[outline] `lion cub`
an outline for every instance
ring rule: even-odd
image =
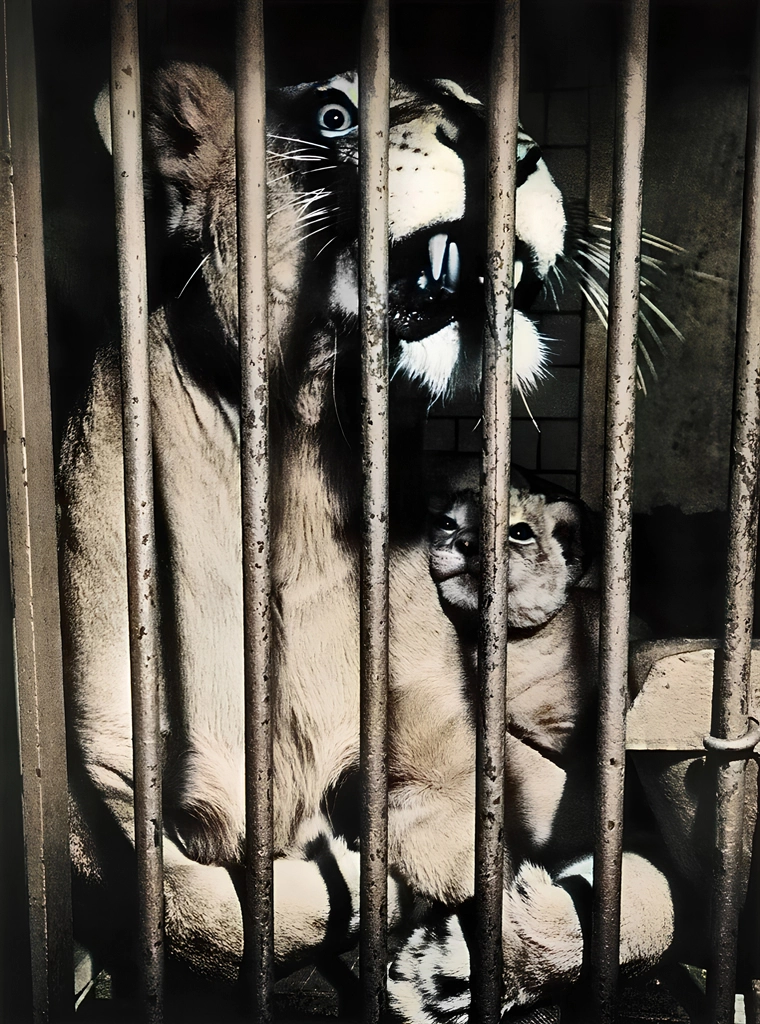
[[[579,503],[568,500],[550,500],[544,495],[513,487],[510,494],[509,565],[509,613],[508,696],[511,733],[552,759],[563,754],[594,706],[598,641],[598,594],[581,585],[590,565],[584,551],[584,510]],[[479,501],[475,490],[466,489],[430,502],[430,569],[443,608],[457,628],[473,672],[476,666],[479,586]]]
[[[584,509],[578,502],[551,499],[513,487],[510,496],[506,796],[505,843],[517,875],[504,894],[502,938],[504,952],[503,1005],[505,1010],[543,1000],[581,978],[591,901],[594,737],[596,701],[599,603],[584,556]],[[389,977],[390,1005],[405,1024],[428,1024],[445,1019],[452,1024],[465,1024],[470,1015],[470,953],[464,933],[467,918],[454,912],[417,928],[395,958]],[[465,489],[432,504],[430,527],[430,568],[442,606],[456,626],[475,678],[477,655],[479,566],[477,492]],[[672,942],[674,919],[669,882],[659,869],[642,854],[625,848],[622,869],[620,962],[625,974],[635,974],[658,962]]]

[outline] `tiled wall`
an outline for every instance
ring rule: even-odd
[[[549,375],[533,393],[527,396],[528,408],[516,392],[513,399],[512,461],[578,493],[579,489],[579,444],[581,401],[581,370],[583,354],[584,314],[580,290],[573,284],[570,266],[562,266],[565,283],[556,274],[532,312],[541,333],[548,341],[551,352]],[[548,164],[575,219],[585,218],[588,205],[589,173],[589,89],[585,88],[558,89],[547,93],[529,93],[521,99],[521,120],[524,127],[541,145]],[[430,451],[470,453],[480,451],[481,437],[478,405],[461,402],[435,403],[427,423],[426,446]]]

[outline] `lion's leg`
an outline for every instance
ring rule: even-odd
[[[65,442],[61,470],[62,504],[61,515],[63,598],[67,650],[68,719],[79,771],[88,781],[87,803],[93,819],[87,844],[75,833],[72,846],[79,878],[105,878],[106,893],[117,897],[126,887],[114,861],[132,873],[134,839],[132,733],[124,527],[120,397],[112,366],[106,361],[97,365],[86,415],[71,426]],[[209,773],[235,745],[242,712],[242,670],[236,670],[240,647],[218,635],[215,650],[226,642],[228,652],[220,670],[205,650],[207,633],[199,632],[190,655],[185,652],[184,677],[193,677],[194,689],[181,693],[189,722],[183,737],[197,758],[179,763],[180,787],[167,783],[167,830],[164,840],[167,941],[170,950],[201,971],[230,979],[236,975],[243,942],[241,908],[229,873],[220,863],[219,842],[204,845],[204,865],[187,855],[200,841],[187,826],[172,833],[172,803],[187,792],[211,802],[221,820],[238,825],[240,818],[225,786],[215,784]],[[319,864],[305,855],[275,862],[275,954],[279,962],[311,955],[335,929],[329,915],[333,904]],[[180,569],[195,572],[190,581],[207,601],[202,568],[175,550]],[[333,859],[346,865],[344,874],[353,879],[353,855],[336,843]],[[216,589],[213,596],[224,610],[234,601],[240,565],[235,560],[235,576],[224,601]],[[212,561],[230,532],[218,529],[215,544],[197,545]],[[200,730],[198,720],[218,709],[225,728]],[[236,851],[239,828],[232,828],[223,852]],[[237,610],[226,615],[231,633],[239,619]],[[182,722],[170,743],[183,741]],[[106,917],[110,900],[105,898],[98,916]],[[357,888],[353,880],[346,887],[351,893]],[[170,713],[176,692],[167,701]],[[126,862],[113,851],[123,850]]]
[[[341,841],[323,836],[320,851],[308,859],[278,858],[273,863],[274,891],[274,934],[275,962],[280,965],[313,959],[317,954],[345,948],[355,936],[358,923],[358,854],[348,850]],[[229,872],[225,868],[191,862],[170,840],[164,840],[166,928],[170,951],[202,973],[229,980],[237,978],[243,951],[243,927],[240,903]]]
[[[317,953],[343,948],[354,939],[358,926],[359,888],[359,855],[341,840],[318,830],[296,854],[274,860],[274,929],[275,961],[281,965],[314,958]],[[163,838],[166,934],[169,952],[201,974],[230,982],[237,977],[243,953],[243,923],[238,891],[227,868],[218,864],[202,864],[188,857],[181,844],[165,834]],[[124,887],[124,877],[113,877],[120,863],[102,849],[104,840],[115,856],[113,838],[85,827],[83,815],[75,814],[78,827],[72,847],[77,871],[82,875],[101,879],[101,884]],[[132,786],[119,773],[103,769],[90,773],[113,823],[133,851],[134,821]],[[102,904],[104,929],[112,927],[107,899]]]

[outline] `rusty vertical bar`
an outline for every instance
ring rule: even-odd
[[[138,893],[138,945],[142,1008],[147,1021],[160,1022],[163,1014],[164,944],[161,745],[159,713],[158,628],[154,588],[156,577],[149,344],[142,151],[141,90],[138,35],[137,0],[111,0],[111,110],[121,330],[121,358],[130,656],[131,666],[135,823]]]
[[[45,289],[45,277],[34,39],[31,0],[8,0],[2,6],[4,71],[0,85],[2,172],[0,176],[0,309],[3,424],[6,450],[9,543],[13,592],[15,662],[20,734],[22,799],[31,946],[32,1008],[34,1024],[68,1019],[73,1009],[73,968],[66,747],[64,713],[53,464]]]
[[[509,481],[511,450],[511,405],[515,222],[519,81],[520,0],[504,0],[496,6],[488,120],[486,320],[483,357],[483,434],[481,534],[481,619],[479,644],[480,694],[476,757],[477,770],[475,860],[475,900],[478,924],[476,953],[473,960],[473,1014],[478,1024],[497,1024],[501,1016],[502,964],[501,924],[504,883],[511,881],[511,866],[504,850],[504,765],[506,726]]]
[[[388,0],[367,0],[362,28],[359,81],[360,185],[361,206],[359,240],[360,276],[360,320],[362,344],[362,443],[363,493],[360,632],[361,702],[360,763],[363,788],[361,831],[360,959],[363,1017],[366,1024],[375,1024],[383,1015],[386,999],[387,939],[387,740],[388,634],[388,159],[390,89]]]
[[[758,520],[758,475],[760,455],[760,8],[756,15],[752,72],[749,95],[735,369],[733,429],[730,488],[730,522],[726,585],[725,635],[722,647],[716,654],[711,735],[704,740],[716,772],[716,811],[710,963],[707,978],[709,1016],[712,1024],[729,1024],[733,1021],[738,922],[741,900],[739,885],[743,847],[745,762],[758,738],[748,730],[750,667]]]
[[[636,347],[639,293],[639,275],[648,34],[648,0],[628,0],[625,7],[619,69],[617,79],[613,222],[611,265],[605,459],[603,586],[601,609],[599,719],[591,971],[593,1007],[598,1020],[606,1022],[613,1018],[619,967],[620,921],[626,705],[628,660],[635,395]]]
[[[270,563],[269,500],[270,491],[268,426],[269,402],[266,199],[266,113],[263,0],[239,0],[237,16],[236,69],[236,127],[239,329],[241,369],[241,465],[243,552],[246,791],[246,879],[244,907],[246,988],[250,1009],[262,1024],[272,1020],[271,994],[274,971],[273,874],[273,800],[272,777]]]

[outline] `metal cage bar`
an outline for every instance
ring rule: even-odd
[[[491,69],[487,179],[486,324],[484,334],[483,369],[483,427],[481,539],[481,620],[479,644],[480,687],[476,755],[475,903],[478,923],[476,953],[473,959],[473,1019],[494,1024],[501,1019],[502,964],[502,907],[504,883],[511,881],[511,866],[505,850],[504,823],[504,766],[506,733],[509,488],[511,441],[511,414],[515,225],[519,78],[520,0],[505,0],[497,6]]]
[[[716,772],[715,856],[713,874],[710,969],[706,980],[710,1020],[716,1024],[733,1022],[739,913],[742,905],[739,883],[743,850],[745,768],[754,742],[746,743],[743,751],[721,749],[721,742],[748,734],[751,650],[758,520],[758,476],[760,469],[760,9],[756,16],[752,73],[749,95],[736,350],[730,496],[729,547],[726,576],[726,614],[723,646],[716,652],[711,735],[704,740]]]
[[[386,1002],[388,813],[387,808],[387,717],[389,610],[388,570],[389,517],[388,426],[388,161],[390,92],[388,0],[368,0],[362,27],[359,80],[360,229],[359,234],[360,283],[360,320],[362,351],[362,451],[363,491],[360,625],[361,718],[360,741],[360,766],[363,788],[361,831],[360,960],[363,1018],[367,1024],[381,1020]]]
[[[121,365],[130,660],[131,667],[135,825],[138,890],[138,946],[142,1008],[148,1021],[161,1021],[163,1013],[164,959],[164,929],[162,823],[162,752],[160,731],[159,646],[155,593],[156,573],[149,343],[142,147],[141,89],[137,13],[135,0],[113,0],[111,7],[111,113],[121,329]]]
[[[68,808],[59,595],[55,583],[58,577],[40,171],[35,53],[31,0],[5,0],[3,11],[5,72],[0,83],[2,170],[0,177],[0,306],[3,427],[5,431],[9,533],[14,609],[14,635],[21,750],[21,776],[31,948],[32,1010],[34,1023],[68,1019],[73,1008],[71,909]]]
[[[625,7],[621,54],[617,85],[613,223],[610,293],[605,456],[604,536],[600,642],[600,676],[593,912],[591,947],[592,1002],[599,1021],[612,1020],[619,969],[620,917],[625,759],[625,725],[628,663],[633,465],[640,250],[648,35],[648,0],[629,0]]]
[[[270,560],[269,493],[269,401],[266,192],[266,103],[263,0],[241,0],[238,10],[236,62],[236,119],[239,334],[242,385],[241,404],[241,462],[243,553],[246,793],[246,876],[244,916],[246,988],[251,1010],[262,1024],[272,1019],[271,994],[274,972],[273,867],[273,791],[272,778]]]

